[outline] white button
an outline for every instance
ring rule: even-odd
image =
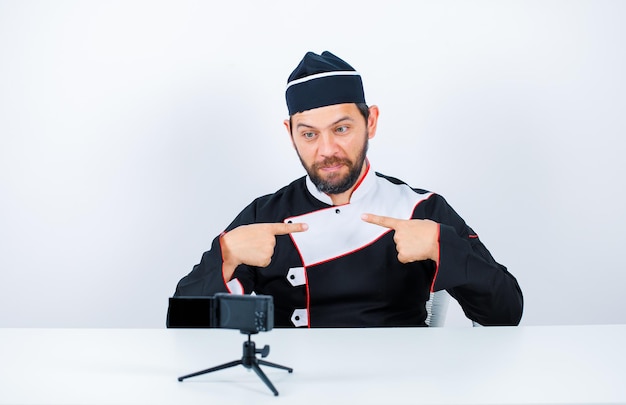
[[[293,324],[297,327],[308,326],[308,311],[305,309],[295,309],[291,317],[291,320]]]
[[[303,267],[297,267],[295,268],[290,268],[287,275],[287,279],[291,285],[295,287],[296,286],[305,285],[306,281],[305,271]]]

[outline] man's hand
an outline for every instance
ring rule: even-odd
[[[439,231],[439,224],[431,220],[414,219],[410,220],[406,220],[370,214],[363,214],[362,219],[366,222],[395,230],[394,240],[398,254],[398,260],[402,263],[407,263],[429,259],[439,262],[439,243],[438,239]]]
[[[270,264],[274,251],[277,235],[283,235],[295,232],[302,232],[308,229],[307,224],[301,223],[257,223],[253,224],[240,226],[222,235],[220,242],[224,264],[223,265],[223,273],[224,279],[228,282],[231,278],[236,267],[241,264],[260,267],[266,267]]]

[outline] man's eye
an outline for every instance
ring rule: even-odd
[[[306,132],[302,134],[305,139],[313,139],[315,137],[315,133],[311,132]]]
[[[340,133],[344,133],[348,131],[348,127],[346,126],[341,126],[336,128],[336,132]]]

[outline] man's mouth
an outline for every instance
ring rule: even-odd
[[[336,172],[340,170],[345,166],[350,167],[350,162],[345,159],[337,158],[330,158],[332,159],[327,159],[317,164],[316,167],[318,171],[329,173]]]
[[[337,164],[324,166],[320,167],[320,170],[323,171],[328,172],[332,172],[340,170],[344,165],[340,163]]]

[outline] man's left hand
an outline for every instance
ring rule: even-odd
[[[407,220],[371,214],[363,214],[362,219],[366,222],[394,230],[395,231],[394,240],[398,254],[398,260],[402,263],[407,263],[429,259],[439,262],[439,223],[426,219],[415,219]]]

